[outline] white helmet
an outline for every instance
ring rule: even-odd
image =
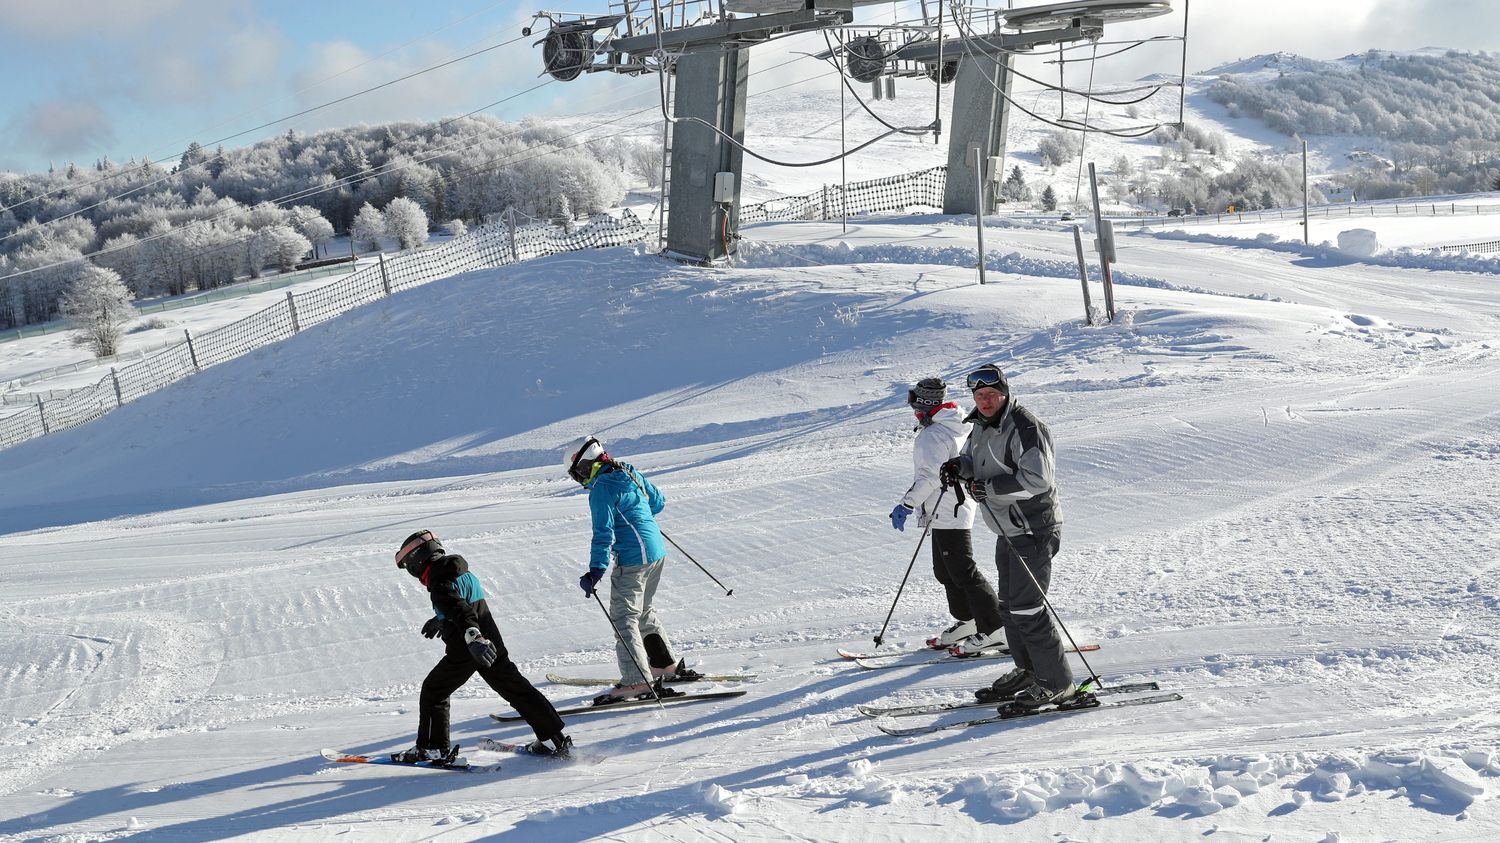
[[[584,436],[570,443],[565,449],[563,464],[569,476],[581,483],[586,483],[590,476],[593,463],[597,460],[608,456],[600,440],[593,436]]]

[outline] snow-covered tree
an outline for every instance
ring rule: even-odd
[[[410,199],[399,197],[389,203],[384,212],[386,231],[397,240],[401,249],[408,249],[425,243],[428,238],[428,220],[426,215],[418,204]]]
[[[467,225],[461,219],[452,219],[444,226],[453,238],[463,237],[468,231]]]
[[[1000,195],[1003,201],[1010,202],[1028,202],[1032,200],[1032,193],[1019,166],[1015,166],[1002,184],[1000,191]]]
[[[122,334],[121,326],[137,314],[132,305],[133,295],[114,271],[85,262],[76,272],[75,276],[60,304],[61,313],[79,333],[75,341],[90,348],[97,357],[110,357],[117,352]]]
[[[1066,130],[1057,129],[1045,134],[1038,143],[1038,152],[1041,162],[1045,166],[1056,167],[1068,163],[1078,154],[1079,145],[1074,135]]]
[[[1057,207],[1057,196],[1053,187],[1049,183],[1042,193],[1040,199],[1042,209],[1046,211],[1054,211]]]
[[[332,239],[335,232],[333,227],[316,208],[302,205],[291,208],[289,214],[289,224],[311,243],[316,255],[322,246]]]
[[[257,233],[267,241],[266,251],[267,259],[283,272],[293,269],[312,248],[310,241],[288,225],[274,225]]]
[[[384,216],[367,201],[359,210],[353,222],[351,235],[356,249],[367,251],[381,249],[380,238],[386,228],[386,222]]]

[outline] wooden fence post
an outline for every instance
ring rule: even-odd
[[[195,372],[201,371],[201,369],[192,340],[189,329],[184,329],[184,332],[190,356]]]
[[[300,332],[300,327],[295,306],[293,295],[289,290],[286,297],[290,312],[294,334]]]
[[[383,253],[378,255],[378,262],[381,275],[384,294],[388,297],[392,294]]]
[[[114,366],[110,369],[114,392],[117,400],[117,408],[123,406],[121,391],[117,372]]]
[[[50,434],[50,430],[45,415],[45,410],[44,401],[39,393],[37,396],[37,406],[43,430],[44,435]]]

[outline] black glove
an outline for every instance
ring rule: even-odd
[[[604,570],[590,567],[588,571],[579,578],[579,585],[585,594],[586,598],[594,596],[597,585],[604,575]]]
[[[961,458],[956,457],[944,462],[940,468],[939,475],[940,482],[944,487],[957,485],[960,479],[960,474],[962,466]]]
[[[969,494],[978,502],[985,502],[988,492],[987,481],[976,479],[968,482],[967,487]]]
[[[498,652],[494,644],[487,640],[478,629],[470,627],[465,633],[465,639],[472,658],[483,668],[489,668],[494,664],[498,656]]]
[[[421,634],[428,639],[432,639],[441,635],[443,630],[443,621],[439,618],[435,616],[427,621],[421,629]]]

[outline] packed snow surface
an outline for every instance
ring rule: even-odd
[[[975,283],[972,219],[916,218],[754,226],[736,267],[689,269],[630,248],[568,255],[453,278],[396,295],[136,401],[94,423],[0,452],[0,771],[0,840],[210,839],[819,840],[1475,840],[1499,837],[1500,716],[1495,713],[1500,364],[1494,275],[1338,260],[1295,251],[1150,236],[1121,237],[1114,324],[1086,327],[1070,230],[1010,225],[988,231],[988,286]],[[1157,681],[1183,701],[894,739],[853,706],[959,699],[1003,670],[1004,661],[863,671],[833,651],[871,646],[919,537],[891,530],[885,514],[909,484],[912,421],[902,401],[908,384],[995,360],[1010,373],[1016,397],[1052,427],[1066,523],[1051,598],[1105,681]],[[325,763],[320,748],[382,753],[411,745],[420,682],[440,651],[417,633],[429,612],[423,592],[390,562],[397,543],[419,526],[433,529],[475,566],[517,665],[560,704],[585,700],[587,689],[545,684],[544,673],[611,676],[613,646],[605,617],[576,590],[589,542],[586,501],[561,472],[559,447],[586,432],[646,471],[668,495],[664,530],[732,589],[730,598],[674,550],[658,605],[678,650],[703,671],[758,673],[737,700],[573,718],[567,728],[586,758],[571,764],[474,752],[504,768],[488,776]],[[913,643],[948,623],[924,548],[886,637]],[[454,740],[527,739],[529,730],[487,717],[506,706],[476,680],[454,697]],[[987,559],[994,539],[979,527],[974,544]]]

